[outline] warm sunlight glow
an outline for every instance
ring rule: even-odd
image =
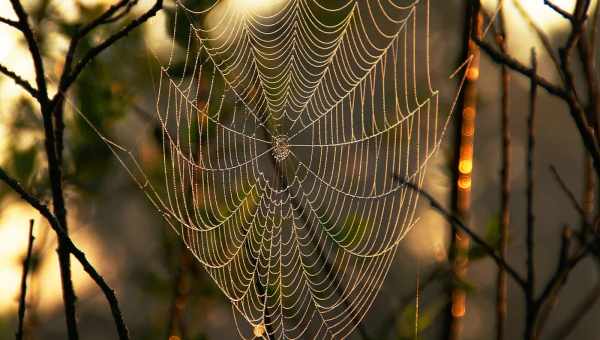
[[[22,271],[22,260],[27,248],[27,243],[29,219],[35,218],[34,233],[34,252],[42,251],[42,257],[34,276],[28,287],[28,293],[36,297],[41,311],[51,311],[62,303],[61,287],[58,263],[55,250],[57,246],[54,234],[48,231],[48,227],[39,216],[37,212],[24,203],[5,201],[0,218],[0,239],[2,243],[0,250],[0,313],[12,312],[16,310]],[[78,226],[80,232],[74,231],[72,237],[99,271],[103,267],[100,254],[102,253],[96,240]],[[93,283],[77,262],[73,261],[72,266],[75,289],[80,297],[84,297],[92,287]],[[75,225],[72,220],[70,225]]]

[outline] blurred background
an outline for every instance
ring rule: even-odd
[[[165,339],[175,326],[185,339],[237,339],[229,303],[198,264],[187,255],[178,238],[165,223],[99,137],[72,108],[77,107],[103,135],[130,147],[148,165],[162,157],[153,121],[158,59],[167,58],[170,48],[171,13],[166,9],[93,62],[71,90],[66,113],[65,183],[72,237],[116,291],[133,339]],[[13,338],[23,257],[26,252],[28,219],[35,219],[34,262],[29,282],[26,330],[31,339],[66,339],[55,236],[40,215],[0,184],[0,340]],[[579,218],[547,169],[554,164],[578,197],[582,196],[583,147],[565,105],[540,90],[539,104],[536,201],[537,237],[537,269],[542,282],[555,267],[563,225],[579,223]],[[447,223],[423,203],[419,210],[420,221],[401,244],[393,266],[364,324],[375,339],[411,339],[414,316],[417,277],[423,278],[446,262],[450,233]],[[481,234],[493,238],[498,224],[500,192],[500,75],[498,67],[482,55],[473,165],[471,224]],[[34,103],[10,80],[0,76],[0,165],[39,196],[49,198],[49,191],[40,116]],[[114,2],[109,0],[30,0],[23,2],[39,32],[48,73],[59,77],[69,38],[77,24],[91,20]],[[465,1],[431,1],[432,76],[443,97],[441,114],[446,112],[456,91],[456,81],[448,78],[461,62]],[[523,273],[525,269],[525,193],[524,188],[527,99],[529,80],[514,75],[510,87],[513,153],[512,171],[513,181],[512,218],[508,260]],[[464,312],[463,339],[492,339],[494,326],[496,267],[490,259],[474,256],[466,280],[468,297]],[[73,269],[81,337],[87,339],[112,339],[113,323],[102,295],[74,260]],[[599,279],[596,262],[587,258],[572,274],[548,323],[548,334],[577,306]],[[422,339],[435,339],[443,332],[442,315],[447,298],[444,292],[444,273],[420,288]],[[446,203],[452,186],[450,162],[454,139],[450,128],[435,159],[430,164],[424,188]],[[0,25],[0,62],[33,82],[34,76],[24,39],[7,25]],[[531,47],[542,48],[510,0],[506,2],[508,51],[528,65]],[[542,0],[518,0],[555,42],[564,42],[569,23],[544,5]],[[508,339],[521,337],[524,317],[523,295],[513,282],[509,286]],[[571,339],[599,339],[600,303],[576,326]],[[556,82],[559,76],[553,73],[548,56],[539,53],[539,73]],[[15,17],[8,0],[0,0],[0,17]],[[151,6],[151,1],[144,0],[133,9],[132,16]],[[263,6],[268,0],[239,0],[247,6]],[[575,0],[555,0],[556,4],[569,11]],[[493,13],[496,1],[483,1],[486,11]],[[105,33],[100,32],[83,43],[90,45]]]

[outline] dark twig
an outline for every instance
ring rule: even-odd
[[[550,57],[556,69],[562,77],[560,73],[560,61],[557,56],[552,45],[548,36],[544,31],[532,18],[529,12],[524,9],[522,3],[517,0],[512,0],[513,3],[520,15],[525,21],[528,25],[536,34],[546,52]]]
[[[42,105],[46,104],[48,97],[47,87],[46,85],[44,67],[42,59],[42,55],[40,51],[31,28],[28,22],[28,16],[19,0],[10,0],[13,8],[18,18],[19,26],[26,40],[28,48],[32,57],[35,70],[37,87],[37,91],[39,91],[39,95],[38,99]]]
[[[563,99],[569,106],[571,115],[575,123],[585,146],[593,160],[596,173],[600,176],[600,147],[592,131],[590,131],[588,124],[583,111],[579,104],[575,95],[571,90],[568,91],[533,73],[532,69],[524,65],[511,56],[498,51],[489,44],[475,36],[473,39],[486,53],[496,63],[505,65],[529,78],[535,77],[538,85],[543,88],[551,94]],[[572,76],[568,70],[568,55],[571,48],[561,49],[561,65],[563,68],[563,74],[570,89],[574,89]],[[572,45],[577,41],[571,37],[568,47]]]
[[[558,172],[556,168],[552,165],[549,168],[552,173],[554,178],[561,188],[562,190],[569,199],[569,200],[573,206],[581,216],[585,216],[585,212],[583,208],[579,203],[575,197],[574,193],[570,190]]]
[[[535,147],[536,140],[535,137],[535,131],[537,91],[537,57],[534,49],[531,50],[531,63],[534,76],[530,78],[529,115],[528,114],[527,163],[526,177],[527,187],[526,191],[527,201],[527,214],[526,249],[527,283],[525,292],[526,300],[526,330],[525,328],[526,339],[530,339],[533,335],[536,310],[534,301],[535,275],[535,248],[535,225],[533,193],[534,193],[534,169]]]
[[[35,239],[33,235],[34,220],[31,218],[29,225],[29,235],[26,256],[23,262],[23,268],[21,280],[20,295],[19,299],[18,316],[18,326],[16,334],[16,340],[20,340],[23,339],[24,331],[24,322],[26,306],[27,279],[31,264],[32,253],[33,243]]]
[[[466,225],[456,216],[445,209],[435,198],[412,182],[406,180],[402,177],[395,175],[394,178],[403,186],[405,186],[416,192],[428,201],[432,208],[442,215],[446,220],[447,222],[460,229],[470,238],[476,243],[480,245],[483,249],[494,261],[497,265],[503,267],[506,271],[515,281],[518,285],[525,289],[526,285],[526,281],[513,267],[500,257],[497,251],[483,239],[474,232],[471,228]]]
[[[163,0],[157,0],[150,9],[140,16],[132,21],[122,29],[108,38],[98,45],[90,49],[74,67],[72,71],[66,76],[63,84],[64,88],[68,88],[72,82],[74,82],[83,69],[86,67],[89,62],[95,58],[106,49],[122,38],[126,36],[133,30],[155,15],[162,8]]]
[[[538,85],[545,89],[549,93],[562,99],[567,100],[568,94],[564,89],[539,75],[534,75],[533,71],[530,67],[526,66],[510,55],[497,50],[490,44],[476,37],[473,39],[489,57],[496,63],[505,65],[517,72],[529,78],[535,77]]]
[[[36,89],[27,81],[14,72],[9,69],[5,66],[1,64],[0,65],[0,73],[1,73],[12,79],[16,84],[20,86],[25,90],[32,96],[37,99],[38,94]]]
[[[501,180],[501,200],[500,209],[501,213],[500,224],[500,256],[506,260],[508,250],[509,228],[510,222],[511,170],[511,139],[509,109],[509,94],[510,78],[507,67],[503,65],[501,68],[501,86],[502,90],[501,101],[502,159]],[[502,267],[498,267],[497,279],[496,306],[496,340],[503,340],[505,336],[505,327],[508,308],[508,290],[506,273]],[[499,10],[498,17],[499,23],[498,22],[499,31],[496,35],[496,39],[501,51],[507,53],[506,31],[505,33],[504,0],[498,2]]]
[[[59,239],[62,241],[66,248],[81,264],[85,272],[89,275],[102,291],[110,307],[111,311],[117,330],[120,340],[129,339],[128,331],[123,319],[118,301],[112,288],[108,285],[104,279],[96,270],[87,259],[85,254],[74,244],[57,219],[52,213],[47,206],[38,199],[30,194],[15,180],[8,175],[4,170],[0,168],[0,181],[5,183],[26,202],[35,209],[47,220]]]
[[[7,18],[1,17],[0,18],[0,23],[10,26],[16,29],[21,30],[21,26],[20,26],[19,22]]]
[[[544,0],[544,4],[546,5],[562,16],[566,19],[570,21],[574,21],[575,20],[573,16],[569,13],[558,6],[556,5],[552,2],[548,0]]]

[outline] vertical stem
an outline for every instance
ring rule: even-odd
[[[34,220],[32,219],[30,222],[28,245],[25,259],[23,263],[23,268],[21,282],[19,303],[18,312],[18,326],[16,334],[16,340],[20,340],[23,339],[24,331],[23,333],[24,326],[24,322],[26,306],[27,279],[30,267],[31,260],[32,254],[33,243],[35,239],[33,235]]]
[[[472,35],[480,36],[482,24],[479,1],[466,0],[466,6],[464,59],[472,58],[467,73],[461,98],[461,114],[457,120],[456,141],[457,149],[453,169],[454,179],[452,201],[452,207],[456,215],[463,221],[468,221],[470,217],[472,171],[473,167],[473,149],[475,130],[475,121],[477,109],[477,81],[479,77],[479,49],[477,45],[472,39]],[[460,286],[460,282],[465,280],[469,261],[468,259],[469,237],[459,230],[455,230],[451,246],[452,283],[450,287],[450,302],[448,308],[446,337],[450,340],[455,340],[461,338],[462,328],[462,321],[466,312],[466,290]]]
[[[501,189],[501,193],[500,242],[500,257],[506,259],[508,247],[509,228],[510,220],[510,207],[509,209],[511,185],[510,181],[511,173],[510,169],[511,165],[511,139],[509,113],[509,83],[510,79],[507,67],[503,65],[501,67],[501,86],[502,90],[501,107],[502,152]],[[505,327],[508,307],[507,298],[508,294],[507,283],[507,276],[506,272],[502,267],[498,267],[497,281],[496,322],[496,340],[503,340],[505,336]],[[497,36],[498,43],[502,52],[506,53],[507,49],[504,14],[503,6],[505,1],[500,0],[498,5],[499,9],[498,17],[500,30]]]
[[[527,165],[526,177],[527,185],[526,193],[527,199],[527,220],[526,243],[527,254],[526,257],[527,275],[526,296],[526,320],[525,339],[535,339],[535,325],[538,309],[534,296],[535,292],[535,272],[534,268],[535,258],[534,260],[535,230],[534,226],[535,220],[533,209],[534,176],[535,138],[535,126],[536,108],[537,86],[536,76],[537,74],[537,59],[535,49],[532,49],[531,56],[531,62],[534,76],[529,79],[531,79],[530,88],[530,103],[528,121]]]

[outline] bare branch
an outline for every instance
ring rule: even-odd
[[[104,294],[106,299],[109,304],[120,340],[129,339],[128,331],[123,319],[119,304],[113,289],[108,285],[104,279],[87,259],[85,254],[75,245],[61,225],[56,217],[52,213],[47,206],[38,199],[30,194],[15,180],[11,177],[0,167],[0,181],[4,182],[27,203],[38,211],[49,223],[51,227],[56,233],[58,238],[65,244],[66,248],[80,263],[85,271],[94,281]]]
[[[553,10],[557,13],[562,16],[566,19],[570,21],[574,21],[575,20],[573,16],[574,15],[572,15],[555,4],[549,0],[544,0],[544,4],[551,8]]]
[[[497,63],[505,65],[517,72],[529,78],[534,77],[533,70],[529,67],[526,66],[511,56],[496,50],[488,43],[476,37],[472,38],[490,58]],[[548,93],[568,101],[568,95],[566,91],[559,86],[544,78],[538,75],[535,75],[538,85],[544,88]]]
[[[406,180],[402,177],[395,175],[394,177],[401,185],[409,188],[417,193],[428,201],[433,209],[437,211],[451,224],[459,228],[475,242],[480,245],[483,249],[496,263],[498,265],[504,268],[509,275],[516,281],[519,286],[525,289],[526,283],[524,278],[510,265],[506,261],[500,257],[495,249],[479,236],[470,228],[463,223],[459,218],[445,209],[435,198],[412,182]]]
[[[38,97],[38,93],[36,89],[27,81],[14,72],[9,69],[5,66],[1,64],[0,65],[0,73],[1,73],[12,79],[16,84],[20,86],[25,90],[32,96],[36,99]]]
[[[36,76],[37,90],[39,93],[38,100],[42,106],[45,105],[48,100],[48,95],[43,61],[42,56],[32,30],[28,22],[28,16],[19,0],[10,0],[13,8],[19,20],[20,31],[22,31],[27,43],[34,65]]]
[[[584,219],[585,217],[585,211],[581,205],[579,203],[575,197],[574,193],[570,190],[558,172],[556,168],[552,165],[550,166],[550,170],[552,173],[554,178],[557,182],[570,201],[573,206]]]
[[[20,294],[18,312],[18,326],[16,334],[16,339],[19,340],[23,339],[24,334],[23,329],[25,313],[26,305],[27,279],[31,261],[33,244],[35,238],[33,235],[34,220],[31,218],[29,225],[30,225],[29,232],[28,244],[27,249],[26,256],[23,262],[23,268],[21,280]]]
[[[526,300],[526,326],[525,333],[527,339],[532,339],[535,331],[534,327],[537,311],[534,300],[534,293],[536,279],[535,274],[535,259],[534,255],[535,239],[535,220],[533,204],[534,182],[534,165],[536,136],[535,135],[535,126],[537,103],[537,59],[535,49],[531,49],[531,65],[533,75],[530,79],[529,108],[527,123],[528,128],[527,149],[526,191],[527,201],[526,249],[527,283],[525,292]]]
[[[98,45],[89,50],[75,66],[72,71],[65,78],[64,83],[62,88],[65,89],[69,87],[77,78],[86,65],[100,54],[106,49],[111,46],[119,40],[126,36],[133,30],[155,15],[162,8],[163,0],[156,0],[153,6],[141,16],[132,21],[121,30],[114,34]]]
[[[21,30],[21,26],[20,26],[19,22],[7,18],[1,17],[0,18],[0,23],[5,24],[19,30]]]
[[[559,59],[554,50],[549,38],[542,28],[534,22],[529,13],[523,7],[520,1],[516,0],[512,0],[513,3],[521,16],[532,30],[535,32],[542,45],[551,59],[556,69],[560,73],[560,63]]]

